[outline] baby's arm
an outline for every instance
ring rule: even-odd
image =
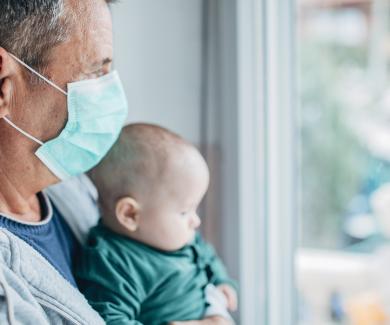
[[[221,284],[216,287],[225,297],[227,301],[227,305],[229,310],[232,311],[236,311],[238,306],[238,299],[237,292],[235,288],[228,284]]]
[[[184,321],[172,322],[168,325],[231,325],[231,322],[222,317],[218,316],[211,316],[213,317],[208,317],[202,320]]]
[[[209,265],[211,280],[210,282],[216,286],[223,284],[228,284],[233,288],[237,289],[237,284],[234,280],[229,277],[225,267],[221,260],[217,255],[213,247],[202,238],[200,234],[198,234],[196,240],[200,248],[200,253],[209,261]]]
[[[201,254],[209,261],[208,270],[211,284],[215,285],[218,290],[226,297],[227,301],[227,305],[230,311],[235,311],[237,308],[237,286],[236,282],[229,277],[225,267],[220,259],[217,255],[213,247],[205,241],[203,239],[199,233],[197,237],[197,242],[201,248]]]
[[[135,320],[140,310],[141,304],[145,296],[145,292],[141,288],[140,284],[135,282],[134,277],[129,276],[129,270],[133,269],[130,264],[126,267],[119,262],[111,259],[102,252],[96,250],[90,251],[86,250],[76,271],[76,275],[80,290],[85,296],[90,304],[101,316],[109,325],[119,324],[142,325],[141,323]]]

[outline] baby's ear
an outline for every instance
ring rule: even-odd
[[[134,199],[130,197],[124,197],[117,202],[116,207],[116,216],[119,223],[124,227],[131,232],[137,231],[139,224],[139,210],[140,210],[138,202]]]

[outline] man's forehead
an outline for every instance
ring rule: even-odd
[[[103,38],[102,41],[107,42],[107,41],[112,42],[112,26],[111,13],[107,4],[102,0],[90,0],[88,1],[82,0],[82,4],[73,9],[74,10],[75,20],[74,22],[75,26],[75,33],[81,33],[83,37],[87,40],[91,38]]]
[[[67,74],[63,76],[66,82],[70,80],[77,80],[91,73],[112,62],[112,28],[111,15],[107,4],[102,0],[93,0],[83,1],[67,0],[76,6],[68,9],[68,13],[71,17],[70,25],[71,23],[70,33],[67,41],[57,46],[51,53],[51,67],[55,70],[62,70],[62,72]],[[95,6],[93,5],[100,2],[100,5]],[[65,71],[61,66],[66,67]],[[79,3],[84,1],[84,5]],[[69,11],[74,11],[70,14]],[[54,74],[58,74],[53,71]]]

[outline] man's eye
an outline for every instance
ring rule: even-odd
[[[105,74],[102,68],[100,69],[95,71],[89,74],[88,77],[89,79],[93,79],[101,77],[104,75],[105,75]]]
[[[99,69],[101,70],[95,72],[94,74],[96,78],[102,77],[105,73],[104,73],[103,69]]]

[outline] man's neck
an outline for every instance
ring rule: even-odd
[[[4,173],[0,168],[0,213],[11,216],[15,219],[26,222],[37,222],[41,221],[41,210],[39,202],[37,195],[33,194],[29,197],[25,197],[15,186],[15,185],[10,182],[8,177]]]
[[[8,146],[3,143],[0,149],[0,212],[13,218],[21,221],[34,222],[39,222],[41,219],[41,209],[39,200],[36,194],[56,181],[39,161],[31,152],[23,152],[22,146]],[[19,150],[14,150],[15,147]]]

